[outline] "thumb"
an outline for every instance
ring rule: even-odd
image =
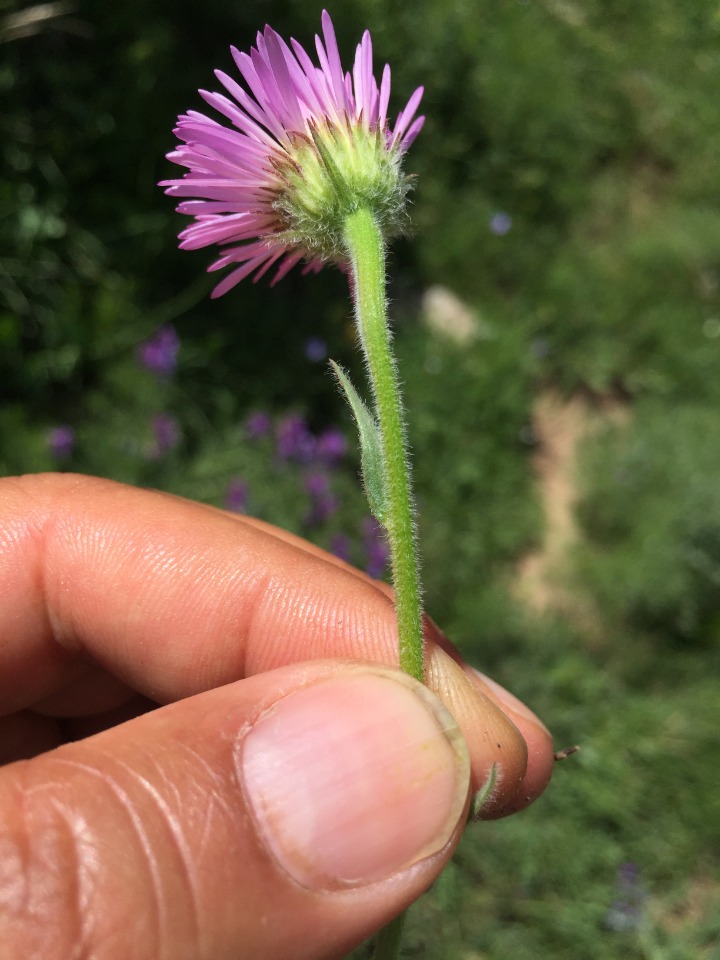
[[[238,954],[260,960],[341,956],[403,909],[431,883],[449,857],[465,823],[469,789],[469,762],[466,747],[450,714],[430,691],[398,672],[374,665],[319,661],[285,667],[182,700],[84,740],[0,770],[0,938],[7,960],[31,957],[58,960],[80,955],[115,960],[236,960]]]

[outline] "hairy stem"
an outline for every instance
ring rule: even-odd
[[[389,541],[398,630],[400,668],[420,681],[424,682],[424,664],[419,565],[417,554],[409,462],[402,405],[387,316],[385,289],[385,251],[383,238],[372,214],[368,209],[361,208],[347,217],[345,224],[345,239],[350,259],[354,289],[356,321],[367,365],[381,439],[385,496],[385,514],[383,521]]]

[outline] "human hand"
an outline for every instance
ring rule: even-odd
[[[297,538],[257,521],[165,495],[84,477],[48,475],[0,480],[0,714],[0,860],[0,941],[3,960],[63,960],[76,955],[111,960],[288,960],[339,958],[412,902],[438,876],[462,833],[471,793],[483,784],[495,762],[500,780],[483,813],[494,817],[520,809],[542,792],[551,771],[552,749],[548,732],[523,704],[467,667],[432,623],[426,622],[429,691],[399,672],[390,589]]]

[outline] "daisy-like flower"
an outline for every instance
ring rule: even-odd
[[[248,90],[221,70],[214,73],[229,95],[199,91],[206,102],[232,123],[230,127],[193,110],[179,117],[175,133],[182,142],[167,158],[188,170],[181,178],[161,182],[169,196],[193,198],[179,202],[177,211],[195,218],[179,235],[183,250],[218,244],[223,254],[208,268],[212,271],[230,267],[232,271],[214,288],[213,297],[221,296],[252,273],[256,281],[277,263],[274,283],[302,260],[306,270],[318,272],[327,261],[346,262],[343,228],[347,217],[362,206],[370,210],[386,240],[403,232],[406,223],[405,202],[411,181],[401,170],[402,157],[421,129],[425,117],[415,117],[424,88],[416,89],[391,130],[387,115],[390,92],[390,68],[386,64],[379,86],[373,72],[371,36],[366,32],[357,48],[352,73],[343,73],[331,16],[322,12],[322,39],[316,35],[317,67],[295,39],[288,44],[268,25],[249,54],[230,49]]]

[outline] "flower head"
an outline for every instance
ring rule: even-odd
[[[339,428],[333,427],[328,427],[317,437],[316,454],[317,458],[331,468],[337,466],[338,464],[347,453],[348,443],[346,436]]]
[[[248,438],[253,439],[259,439],[268,435],[272,428],[272,420],[269,414],[264,411],[256,411],[247,418],[245,425],[245,431]]]
[[[610,930],[624,932],[635,930],[642,924],[644,911],[648,894],[642,881],[640,867],[634,863],[624,863],[617,869],[616,888],[616,897],[605,915],[604,924]]]
[[[180,342],[175,328],[170,324],[165,324],[154,335],[139,345],[137,349],[137,357],[141,365],[151,372],[161,377],[169,377],[176,371]]]
[[[326,359],[328,350],[326,341],[320,337],[314,336],[307,339],[303,346],[303,351],[306,358],[313,363],[318,363]]]
[[[498,211],[492,215],[489,221],[489,229],[494,235],[502,237],[508,234],[512,228],[512,219],[510,215],[503,211]]]
[[[316,439],[302,416],[295,414],[288,414],[279,421],[276,426],[276,455],[281,461],[292,460],[300,462],[310,462],[314,457],[316,445]]]
[[[49,431],[47,441],[51,456],[54,460],[59,461],[67,459],[72,455],[75,447],[76,438],[74,429],[66,424],[53,428]]]
[[[243,513],[246,511],[249,487],[246,481],[239,478],[235,478],[230,483],[226,492],[225,505],[227,509],[234,512]]]
[[[401,172],[401,158],[421,129],[425,117],[415,117],[424,90],[418,87],[390,130],[387,113],[390,91],[390,69],[386,64],[379,86],[373,72],[371,37],[366,31],[357,49],[352,73],[343,73],[331,16],[322,12],[322,39],[316,35],[317,67],[297,40],[287,44],[269,25],[257,37],[257,46],[248,54],[230,48],[237,67],[248,89],[220,70],[214,73],[229,95],[200,91],[202,98],[232,123],[230,128],[193,110],[179,118],[175,133],[182,142],[167,158],[188,169],[182,178],[161,182],[169,196],[193,198],[179,202],[178,212],[193,216],[195,221],[179,234],[183,250],[218,244],[225,251],[209,270],[233,268],[212,293],[216,298],[253,273],[257,279],[278,263],[274,283],[303,259],[307,270],[318,271],[328,261],[344,262],[343,224],[348,215],[363,205],[370,208],[386,238],[403,232],[409,179]]]
[[[181,439],[180,425],[175,417],[170,414],[162,412],[152,417],[151,425],[153,438],[148,449],[148,458],[152,460],[158,460],[177,447]]]

